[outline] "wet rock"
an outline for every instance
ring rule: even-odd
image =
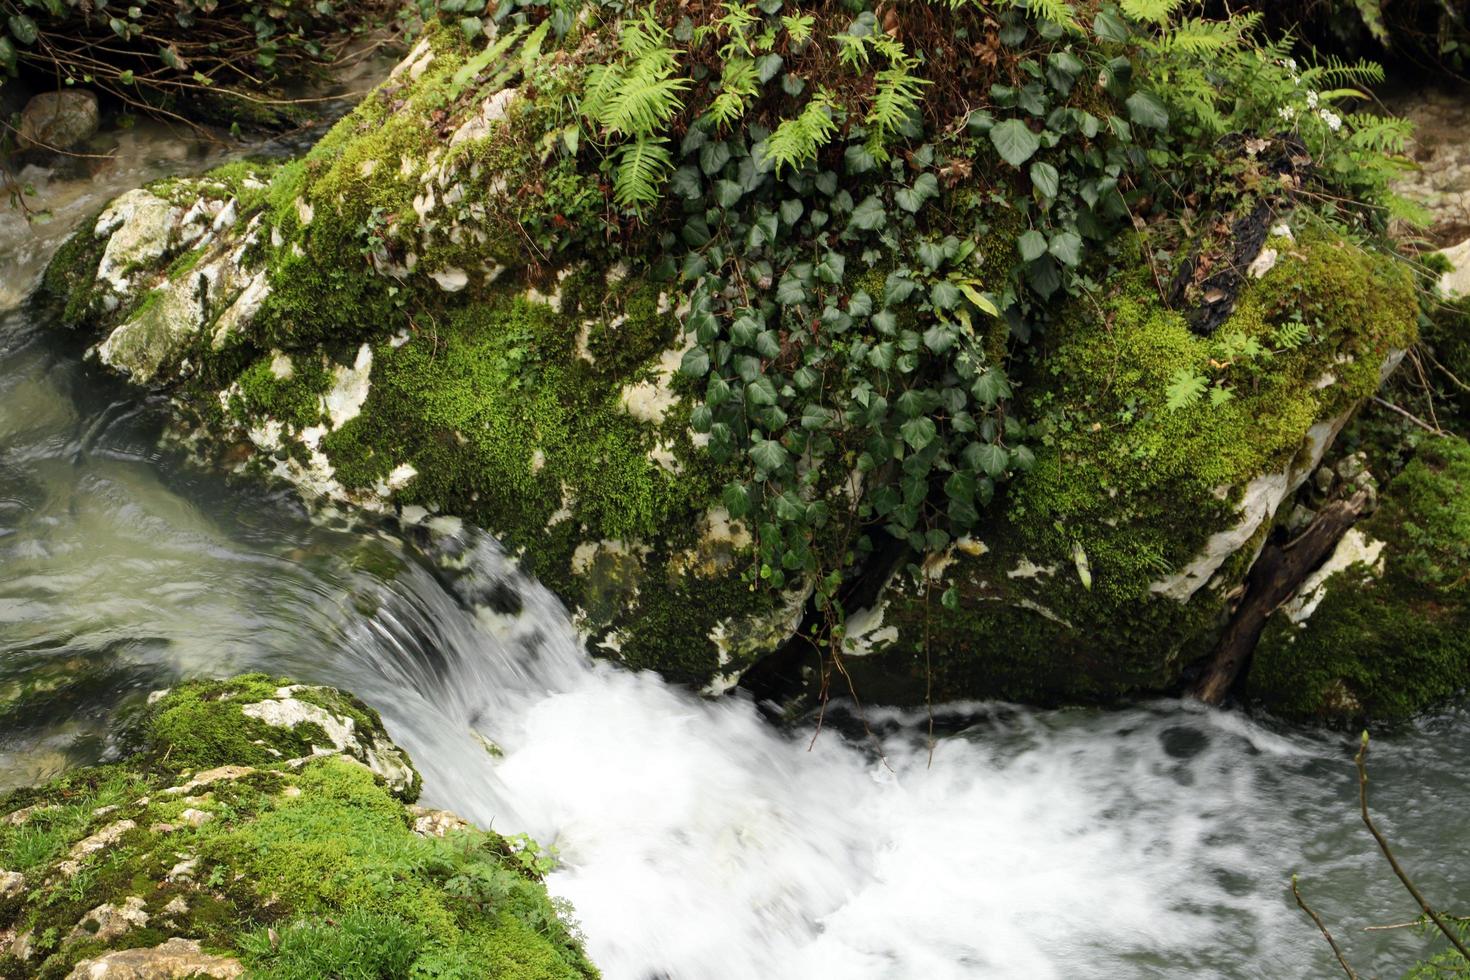
[[[188,977],[233,978],[243,975],[244,969],[237,959],[204,953],[198,941],[180,938],[173,938],[157,946],[116,951],[78,963],[68,976],[68,980],[171,980]]]
[[[99,125],[99,107],[96,95],[86,89],[71,89],[64,91],[37,95],[28,102],[22,111],[19,128],[20,142],[24,145],[46,150],[71,150],[96,133]]]
[[[1470,685],[1470,443],[1451,436],[1423,443],[1413,461],[1387,485],[1377,512],[1345,533],[1331,556],[1298,589],[1266,626],[1245,684],[1249,697],[1281,714],[1344,723],[1408,718]]]
[[[1454,267],[1442,276],[1439,284],[1442,292],[1449,298],[1470,298],[1470,237],[1458,244],[1445,249],[1441,253]]]
[[[7,899],[24,893],[26,882],[24,875],[18,872],[0,870],[0,899]]]

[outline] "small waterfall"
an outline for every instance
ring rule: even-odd
[[[1355,815],[1350,738],[1273,729],[1238,715],[1167,701],[1113,711],[1029,711],[999,704],[942,707],[931,765],[925,715],[869,709],[873,737],[848,724],[774,729],[742,694],[714,701],[586,657],[565,611],[545,589],[521,575],[489,536],[439,519],[437,532],[314,525],[290,497],[192,468],[157,448],[158,410],[49,345],[35,326],[12,319],[0,324],[0,681],[6,699],[34,680],[51,692],[24,721],[0,726],[0,785],[21,785],[106,755],[105,730],[113,709],[177,678],[259,670],[347,688],[377,708],[425,775],[425,800],[507,833],[526,832],[559,849],[563,863],[547,884],[576,907],[592,954],[610,980],[808,980],[812,978],[1295,977],[1331,975],[1331,955],[1288,897],[1293,870],[1362,970],[1390,975],[1422,956],[1428,942],[1411,929],[1364,933],[1362,926],[1412,917],[1405,895],[1373,851]],[[1457,912],[1470,886],[1460,854],[1470,833],[1469,715],[1459,710],[1378,740],[1374,771],[1385,825],[1419,882]]]

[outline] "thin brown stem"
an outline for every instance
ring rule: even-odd
[[[1446,434],[1443,430],[1426,422],[1408,411],[1377,396],[1372,396],[1371,401],[1400,415],[1416,425],[1437,436],[1445,436]]]
[[[1424,913],[1445,936],[1466,961],[1470,964],[1470,950],[1458,934],[1430,904],[1427,899],[1403,869],[1395,857],[1386,839],[1372,820],[1368,807],[1366,757],[1369,744],[1369,734],[1364,730],[1355,762],[1358,773],[1360,808],[1363,821],[1374,838],[1393,871]]]
[[[1299,907],[1312,918],[1332,950],[1342,968],[1350,980],[1359,980],[1359,976],[1347,961],[1345,955],[1321,918],[1305,901],[1299,889],[1297,876],[1293,874],[1291,882],[1291,889]]]

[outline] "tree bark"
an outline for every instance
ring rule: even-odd
[[[1207,704],[1217,705],[1223,702],[1248,664],[1268,619],[1331,553],[1347,530],[1357,521],[1368,501],[1368,492],[1360,490],[1349,499],[1336,501],[1322,509],[1310,526],[1295,539],[1283,545],[1267,545],[1247,576],[1245,593],[1211,656],[1209,663],[1191,689],[1192,695]]]

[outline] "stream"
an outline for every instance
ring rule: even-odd
[[[200,470],[159,443],[168,408],[85,363],[73,339],[27,318],[19,301],[64,231],[113,194],[163,173],[218,161],[205,151],[116,168],[66,192],[39,240],[16,228],[0,229],[0,655],[0,793],[109,756],[107,728],[116,711],[181,678],[259,670],[347,688],[377,708],[424,775],[424,800],[506,833],[524,831],[559,849],[562,863],[547,885],[574,905],[593,959],[611,980],[779,978],[1329,977],[1338,967],[1288,890],[1292,872],[1363,975],[1396,976],[1438,945],[1416,929],[1364,930],[1413,918],[1413,907],[1358,820],[1352,739],[1170,700],[1111,710],[1034,711],[992,703],[939,708],[931,759],[925,714],[869,708],[873,737],[831,719],[814,741],[812,722],[779,730],[740,695],[714,701],[586,657],[558,600],[519,572],[489,536],[441,519],[433,531],[312,519],[289,493]],[[1469,913],[1470,711],[1457,709],[1375,738],[1371,760],[1374,812],[1423,889],[1448,909]],[[18,716],[4,709],[20,690],[50,690],[44,710]]]

